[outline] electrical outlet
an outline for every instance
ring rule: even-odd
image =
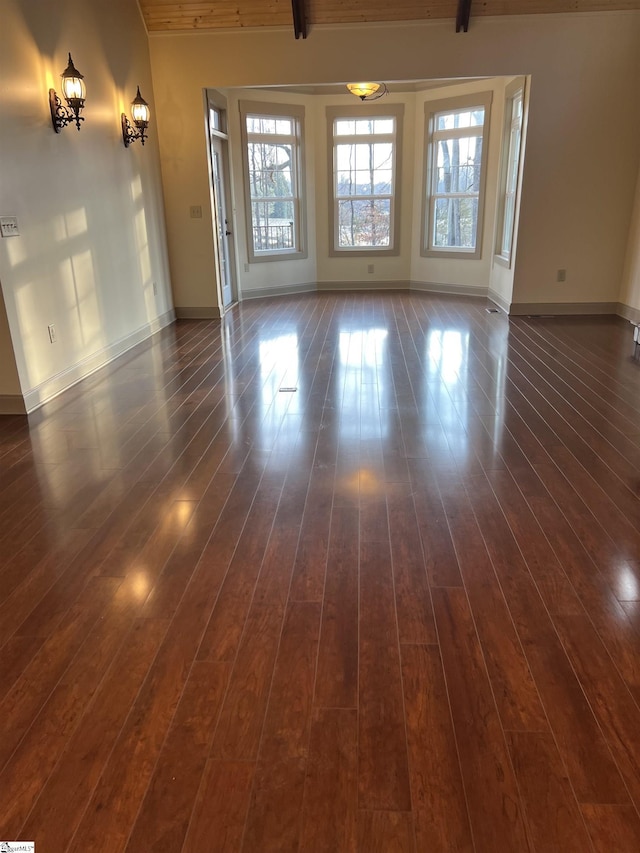
[[[57,336],[55,326],[54,324],[49,324],[48,327],[48,332],[51,345],[57,341]]]
[[[565,282],[566,280],[567,274],[567,270],[565,269],[558,269],[557,272],[557,282]]]
[[[374,264],[369,264],[367,267],[367,272],[370,274],[374,273]]]
[[[190,207],[190,217],[196,219],[202,218],[202,207],[199,205],[194,205]]]

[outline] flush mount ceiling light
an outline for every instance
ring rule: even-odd
[[[145,132],[148,127],[150,116],[150,109],[148,104],[142,97],[138,85],[136,96],[131,104],[131,115],[133,123],[136,129],[134,130],[125,113],[121,114],[123,140],[125,147],[139,139],[143,146],[146,138]]]
[[[347,90],[363,101],[377,100],[389,92],[385,83],[368,82],[346,83]]]
[[[79,113],[83,109],[86,95],[86,89],[83,75],[74,67],[70,52],[68,66],[62,74],[62,92],[68,106],[63,106],[59,97],[53,88],[49,90],[49,99],[52,121],[55,132],[59,133],[61,129],[71,123],[75,123],[78,130],[80,130],[80,122],[85,119]]]

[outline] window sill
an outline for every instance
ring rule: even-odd
[[[251,255],[248,260],[249,264],[254,264],[268,262],[306,260],[309,254],[305,251],[280,252],[266,253],[263,255]]]
[[[387,248],[365,247],[360,249],[340,248],[329,248],[329,257],[339,258],[354,257],[395,257],[399,256],[400,252],[399,248]]]
[[[448,259],[455,260],[467,260],[476,261],[481,260],[481,251],[477,249],[472,251],[457,250],[425,249],[421,249],[421,256],[428,258]]]

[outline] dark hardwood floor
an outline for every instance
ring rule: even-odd
[[[637,853],[640,849],[640,364],[632,358],[631,327],[618,318],[508,319],[485,311],[484,301],[419,295],[350,293],[249,302],[233,309],[224,322],[179,322],[47,405],[30,419],[0,417],[0,840],[35,840],[38,853],[345,851],[416,853],[559,851]]]

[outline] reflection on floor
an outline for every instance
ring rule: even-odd
[[[486,312],[482,300],[361,293],[293,297],[236,306],[223,322],[186,321],[164,331],[30,418],[0,418],[0,720],[0,838],[34,840],[39,851],[355,851],[492,851],[640,851],[640,422],[640,366],[632,360],[629,326],[616,318],[513,320]]]

